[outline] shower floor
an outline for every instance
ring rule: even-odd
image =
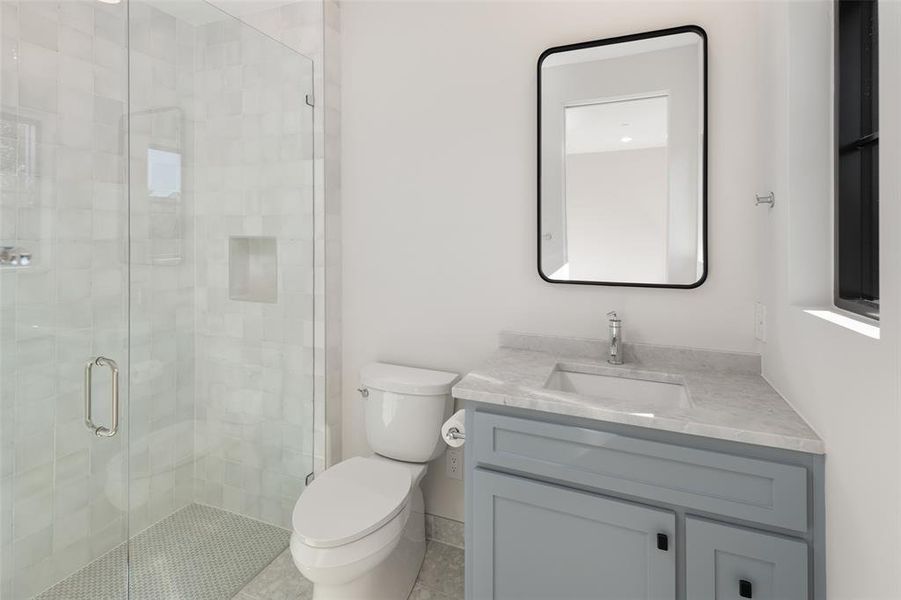
[[[135,536],[131,541],[131,598],[139,600],[221,600],[231,598],[287,548],[290,531],[229,512],[193,503],[178,511]],[[36,597],[35,600],[121,600],[126,597],[126,582],[123,571],[127,547],[123,544]]]

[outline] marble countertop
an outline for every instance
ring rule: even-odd
[[[757,355],[631,344],[625,347],[625,365],[611,366],[605,360],[606,343],[602,341],[505,332],[501,334],[500,349],[485,363],[461,379],[453,388],[453,396],[459,399],[533,410],[817,454],[824,454],[824,443],[811,428],[767,382],[760,374],[760,359]],[[567,370],[618,377],[684,384],[690,402],[626,401],[579,395],[545,388],[545,384],[559,364]]]

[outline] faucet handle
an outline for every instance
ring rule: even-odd
[[[609,317],[611,321],[620,321],[620,320],[617,316],[617,315],[616,311],[611,311],[607,313],[607,317]]]

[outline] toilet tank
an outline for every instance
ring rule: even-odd
[[[380,455],[397,460],[422,463],[435,459],[441,454],[444,446],[440,433],[441,424],[450,416],[453,406],[453,399],[449,390],[459,377],[454,373],[409,367],[384,363],[373,363],[364,367],[361,371],[366,433],[368,442],[373,451]]]

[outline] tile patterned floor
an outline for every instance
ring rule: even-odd
[[[425,558],[414,588],[410,596],[410,600],[462,600],[464,596],[464,553],[463,549],[433,541],[429,541],[427,547]]]
[[[131,600],[222,600],[230,598],[285,549],[289,540],[289,531],[235,514],[202,505],[192,504],[182,509],[137,535],[131,541]],[[124,570],[126,548],[123,544],[40,595],[34,600],[120,600],[126,597]]]
[[[312,584],[301,575],[294,565],[288,549],[289,531],[235,514],[193,503],[133,537],[131,548],[131,600],[311,600]],[[35,598],[34,600],[121,600],[126,597],[126,583],[123,570],[127,548],[123,544]],[[463,598],[463,549],[429,540],[422,567],[409,600],[458,600]]]
[[[464,597],[463,584],[463,567],[464,553],[462,549],[429,540],[422,567],[409,600],[460,600]],[[312,596],[312,584],[301,575],[293,564],[289,550],[285,550],[237,595],[233,600],[310,600]]]

